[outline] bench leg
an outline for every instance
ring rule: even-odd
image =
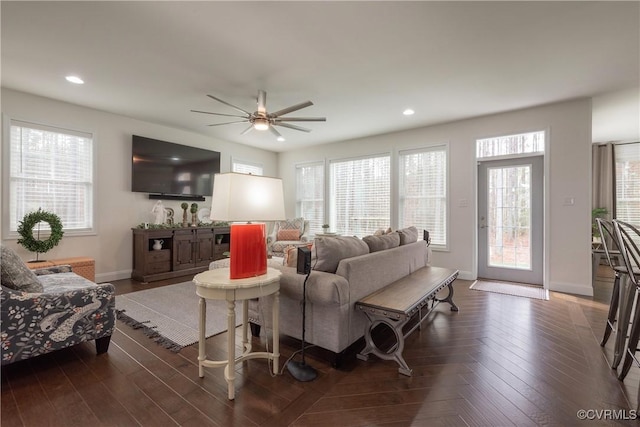
[[[370,325],[365,332],[365,337],[366,347],[356,356],[361,360],[368,360],[369,354],[373,354],[384,360],[394,360],[399,366],[399,373],[408,376],[412,376],[412,372],[402,355],[404,347],[404,337],[402,329],[409,319],[405,319],[393,322],[389,319],[385,318],[380,318],[365,312],[370,321]],[[376,345],[372,337],[372,332],[378,324],[383,324],[389,327],[394,333],[396,337],[396,345],[391,348],[392,352],[389,353],[381,351]]]
[[[451,311],[455,311],[455,312],[459,311],[459,309],[455,303],[453,301],[454,290],[452,285],[453,281],[447,285],[449,292],[446,298],[442,299],[436,299],[436,301],[449,303],[451,306]]]

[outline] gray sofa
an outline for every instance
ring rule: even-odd
[[[354,243],[363,254],[340,258],[340,245],[349,239],[364,241],[356,238],[332,238],[326,248],[332,252],[332,259],[327,263],[323,256],[319,243],[322,239],[317,238],[314,243],[314,253],[316,257],[312,262],[313,269],[307,283],[307,296],[306,341],[336,353],[338,364],[343,351],[364,335],[367,320],[364,314],[354,309],[355,303],[360,299],[427,265],[430,251],[425,241],[416,241],[391,248],[368,252],[367,243],[347,242],[347,245]],[[280,333],[299,339],[302,337],[302,313],[301,306],[303,285],[306,275],[297,274],[295,267],[281,266],[280,315]],[[271,328],[271,313],[273,297],[261,297],[250,313],[251,322]],[[335,273],[331,271],[336,262]],[[385,248],[384,244],[378,248]],[[318,271],[324,269],[329,271]]]

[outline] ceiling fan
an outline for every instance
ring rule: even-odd
[[[250,123],[249,127],[240,134],[243,135],[254,129],[262,131],[269,130],[276,136],[279,141],[284,141],[284,137],[275,129],[275,125],[309,133],[312,130],[285,122],[323,122],[327,119],[323,117],[282,117],[287,114],[313,105],[312,101],[308,101],[285,108],[269,114],[266,109],[266,92],[259,89],[257,100],[257,111],[252,113],[229,103],[212,95],[207,96],[242,113],[242,115],[227,114],[195,110],[191,110],[192,112],[229,117],[235,117],[241,119],[222,123],[209,124],[208,126],[216,126],[241,123]]]

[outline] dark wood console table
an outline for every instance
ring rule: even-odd
[[[223,253],[230,250],[230,229],[227,225],[222,227],[190,227],[167,229],[133,229],[133,267],[132,278],[144,282],[154,281],[199,273],[208,269],[210,262],[224,258]],[[159,249],[154,249],[155,240],[162,241]]]

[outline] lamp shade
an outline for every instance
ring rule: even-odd
[[[220,221],[273,221],[285,219],[283,188],[282,179],[253,175],[234,173],[215,174],[210,219]]]

